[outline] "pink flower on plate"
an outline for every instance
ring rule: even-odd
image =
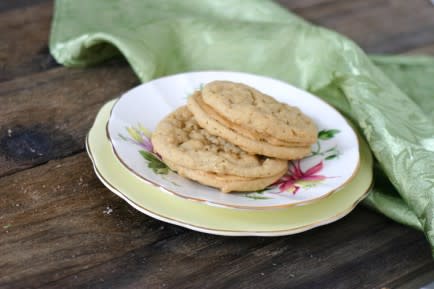
[[[299,189],[304,185],[311,183],[312,184],[319,182],[327,178],[322,175],[316,174],[321,171],[323,167],[323,161],[322,161],[303,172],[302,168],[301,170],[300,160],[290,162],[290,167],[287,174],[283,176],[280,180],[278,180],[276,184],[281,192],[288,191],[296,194]]]

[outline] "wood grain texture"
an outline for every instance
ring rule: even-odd
[[[415,271],[410,274],[404,276],[392,282],[384,287],[390,288],[401,289],[405,289],[422,288],[423,285],[430,284],[434,279],[434,266],[432,263],[431,265],[422,267],[420,270]]]
[[[411,1],[403,0],[376,0],[354,1],[341,0],[327,1],[303,1],[279,0],[280,3],[312,22],[332,29],[345,35],[352,39],[369,53],[401,53],[422,46],[430,45],[434,43],[434,7],[428,0],[415,0]]]
[[[140,247],[144,248],[158,241],[183,232],[175,227],[165,229],[163,224],[138,213],[114,195],[109,193],[95,177],[90,160],[83,153],[78,155],[49,163],[30,170],[0,179],[0,209],[2,213],[0,217],[1,228],[0,239],[1,254],[0,267],[0,288],[36,288],[45,284],[108,262]]]
[[[0,81],[10,80],[14,78],[29,74],[46,70],[53,67],[59,66],[49,52],[48,46],[49,32],[52,15],[53,1],[36,1],[19,9],[19,3],[12,5],[17,9],[4,10],[0,9]],[[16,0],[5,0],[7,4]]]
[[[85,154],[81,154],[55,161],[0,179],[0,208],[1,214],[0,255],[0,288],[225,288],[267,288],[271,284],[276,288],[369,288],[375,288],[386,281],[394,280],[431,264],[430,250],[421,233],[404,227],[362,208],[337,223],[302,234],[276,238],[233,238],[212,236],[194,232],[154,220],[134,210],[123,201],[104,188],[93,173],[91,163]],[[378,268],[383,268],[379,275]]]
[[[275,238],[231,238],[206,235],[156,221],[136,211],[105,188],[94,175],[91,163],[83,151],[84,137],[101,105],[139,82],[124,60],[114,60],[91,69],[69,69],[60,67],[49,54],[47,44],[52,14],[52,0],[18,0],[0,2],[0,288],[276,288],[417,288],[434,278],[434,266],[428,245],[421,233],[397,224],[380,215],[360,207],[341,221],[299,235]],[[424,53],[434,55],[434,7],[425,0],[356,0],[278,0],[281,4],[313,22],[333,29],[348,36],[369,52]]]
[[[416,47],[406,51],[405,54],[414,55],[434,55],[434,43],[429,44]]]
[[[84,138],[92,123],[97,111],[106,101],[119,96],[122,92],[139,83],[127,65],[121,61],[112,61],[112,63],[88,70],[58,68],[24,77],[11,81],[0,83],[0,143],[0,176],[5,175],[46,162],[52,159],[63,157],[82,151],[84,147]]]
[[[50,1],[48,0],[6,0],[0,2],[0,12],[2,12],[15,9],[24,9],[30,6],[38,4],[42,2]]]

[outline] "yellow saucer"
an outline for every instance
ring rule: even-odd
[[[111,101],[100,110],[88,135],[86,145],[88,153],[93,162],[96,174],[104,184],[108,188],[135,208],[143,213],[156,219],[198,231],[217,235],[238,236],[277,236],[294,234],[336,221],[349,213],[367,194],[372,184],[373,178],[373,165],[372,156],[366,143],[360,138],[360,168],[356,175],[346,186],[329,197],[308,205],[271,210],[247,210],[215,207],[181,198],[160,190],[159,188],[144,182],[125,168],[116,158],[106,135],[106,126],[110,111],[115,101]]]

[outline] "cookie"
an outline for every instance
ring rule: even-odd
[[[281,146],[299,144],[299,146],[307,146],[315,143],[317,139],[317,129],[313,121],[305,115],[297,108],[284,103],[279,102],[272,97],[244,84],[225,81],[214,81],[205,85],[202,91],[202,99],[204,103],[210,107],[222,118],[233,124],[229,126],[241,134],[252,139],[260,141],[266,141],[271,144]]]
[[[236,145],[246,151],[255,154],[263,155],[276,158],[289,160],[302,158],[310,154],[311,150],[310,146],[280,146],[271,144],[264,140],[262,141],[247,137],[232,128],[225,125],[218,121],[213,117],[215,112],[210,107],[203,103],[201,92],[198,91],[189,97],[188,102],[188,107],[201,127],[205,128],[210,134],[218,136]],[[206,111],[202,108],[205,107]]]
[[[187,169],[222,175],[227,175],[250,178],[262,178],[273,177],[287,169],[287,161],[250,154],[239,147],[218,136],[212,135],[206,129],[201,128],[187,107],[183,106],[171,113],[160,122],[152,135],[152,141],[155,151],[165,160]]]
[[[221,175],[213,173],[190,169],[177,165],[169,161],[165,160],[166,164],[180,175],[187,178],[198,182],[202,184],[220,189],[223,193],[236,192],[257,191],[265,188],[274,183],[279,179],[285,174],[287,170],[283,170],[279,173],[273,176],[266,177],[260,178],[250,178],[228,175]]]

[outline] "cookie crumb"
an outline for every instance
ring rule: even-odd
[[[109,206],[108,205],[104,211],[103,209],[103,214],[107,215],[111,215],[113,211],[113,209]]]

